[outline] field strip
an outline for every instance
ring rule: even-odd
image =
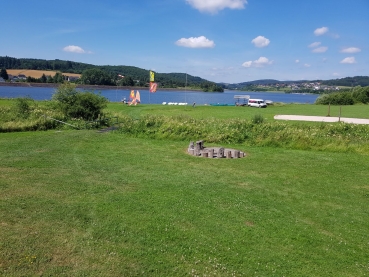
[[[20,74],[23,74],[28,77],[29,76],[35,78],[40,78],[44,73],[46,77],[47,75],[54,76],[57,72],[58,71],[39,70],[20,69],[8,69],[7,72],[9,74],[16,76]],[[81,75],[82,74],[70,73],[61,73],[64,75],[69,76],[80,77]]]
[[[326,122],[341,122],[357,124],[369,124],[369,119],[350,118],[340,117],[342,118],[337,117],[333,117],[315,116],[311,116],[291,115],[275,115],[274,118],[276,120],[286,120],[301,121],[305,121]]]

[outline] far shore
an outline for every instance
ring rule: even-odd
[[[149,87],[123,86],[115,86],[93,85],[85,85],[77,84],[76,87],[79,88],[85,89],[102,90],[114,90],[118,89],[131,90],[149,90]],[[4,82],[0,82],[0,86],[17,87],[41,87],[56,88],[61,84],[53,83],[38,83],[18,82],[14,83]],[[183,91],[187,90],[188,91],[197,91],[201,92],[201,90],[192,89],[186,88],[159,88],[160,90],[173,91],[183,90]]]

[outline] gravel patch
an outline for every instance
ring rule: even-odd
[[[311,116],[291,115],[275,115],[274,118],[276,120],[286,120],[301,121],[305,121],[326,122],[342,122],[356,124],[369,124],[369,119],[350,118],[340,117],[331,117],[315,116]]]

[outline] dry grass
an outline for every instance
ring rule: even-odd
[[[20,75],[18,74],[23,74],[28,77],[29,76],[35,78],[41,78],[44,73],[46,77],[47,76],[49,75],[54,76],[57,72],[58,71],[54,71],[36,70],[18,69],[17,69],[7,69],[7,73],[12,75],[15,76]],[[66,73],[61,73],[66,76],[71,76],[80,77],[81,75],[82,74]]]

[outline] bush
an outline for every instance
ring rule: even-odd
[[[349,91],[337,92],[328,94],[324,94],[317,99],[315,103],[316,104],[326,105],[330,104],[335,105],[352,105],[356,103],[361,103],[365,104],[369,103],[369,86],[363,87],[358,86],[353,89]]]
[[[259,114],[255,114],[252,118],[252,120],[251,118],[252,123],[256,124],[260,124],[264,122],[264,120],[263,116]]]
[[[354,98],[357,102],[366,104],[369,103],[369,87],[362,87],[358,86],[360,87],[355,87],[352,93],[352,94]]]
[[[98,118],[99,114],[102,114],[102,110],[106,107],[107,102],[106,98],[100,95],[90,92],[80,92],[76,90],[76,85],[69,83],[64,83],[58,87],[56,92],[53,96],[53,100],[57,101],[59,107],[64,114],[68,118],[81,118],[85,120],[94,120]]]
[[[81,118],[85,120],[93,120],[97,119],[100,114],[102,114],[102,110],[106,107],[107,100],[103,97],[95,94],[91,92],[85,92],[79,93],[75,96],[75,102],[69,107],[67,116],[74,118]]]
[[[29,97],[24,97],[20,98],[16,98],[15,100],[15,103],[14,110],[17,117],[24,119],[28,118],[32,110],[31,105],[34,101]]]
[[[326,94],[321,95],[323,96],[318,97],[315,103],[315,104],[326,105],[330,104],[335,105],[353,105],[355,102],[354,97],[353,97],[351,92],[334,92],[336,93]]]

